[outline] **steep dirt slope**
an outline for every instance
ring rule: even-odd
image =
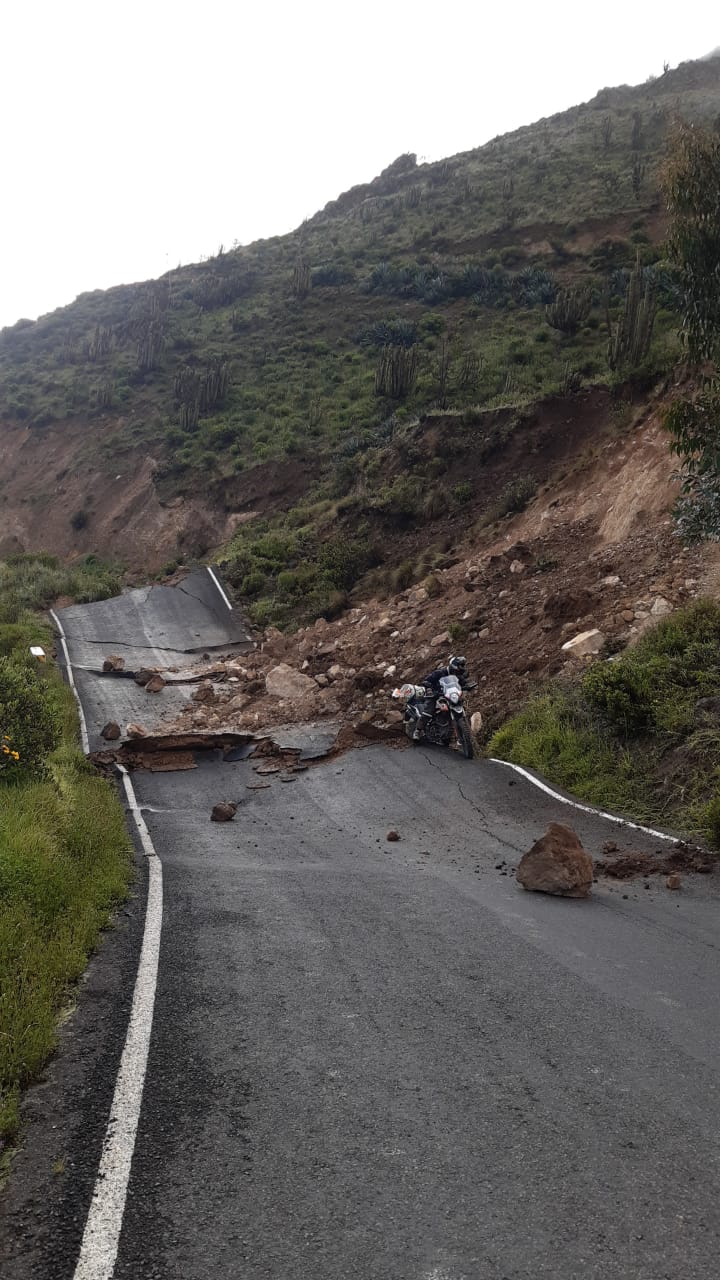
[[[109,417],[96,424],[89,438],[87,421],[81,418],[36,429],[21,423],[2,427],[2,477],[0,481],[0,558],[30,550],[48,550],[66,560],[90,553],[125,564],[132,575],[153,574],[170,561],[185,558],[191,560],[223,544],[243,521],[290,505],[308,482],[309,464],[297,461],[271,460],[234,479],[231,494],[199,488],[188,495],[163,495],[156,482],[160,450],[123,443],[124,422]]]
[[[464,651],[480,687],[472,697],[473,709],[481,709],[486,728],[499,723],[542,680],[578,663],[561,649],[564,642],[583,630],[598,628],[611,652],[631,643],[653,620],[704,591],[714,591],[716,552],[684,549],[675,536],[669,512],[676,492],[672,458],[659,419],[663,404],[657,403],[624,428],[604,422],[598,404],[587,405],[590,430],[555,484],[550,482],[524,512],[468,537],[429,580],[388,599],[363,600],[335,622],[323,620],[286,637],[273,630],[257,635],[257,650],[242,659],[199,664],[195,677],[205,676],[185,713],[167,728],[197,731],[228,729],[252,732],[289,721],[328,717],[342,726],[340,741],[398,734],[399,714],[390,697],[393,687],[406,679],[417,680],[453,652]],[[265,677],[281,662],[306,679],[280,697]]]

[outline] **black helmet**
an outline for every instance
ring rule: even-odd
[[[448,665],[448,672],[453,675],[459,676],[465,673],[467,666],[467,659],[463,656],[456,656],[454,655],[449,658]]]

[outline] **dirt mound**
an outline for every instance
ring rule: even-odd
[[[594,868],[596,876],[602,876],[617,880],[626,880],[655,875],[671,875],[677,873],[688,873],[711,874],[718,865],[718,856],[698,847],[681,842],[672,847],[671,851],[659,851],[648,853],[630,851],[614,857],[610,856],[595,861]]]

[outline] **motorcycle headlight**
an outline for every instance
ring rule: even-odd
[[[447,695],[449,699],[453,704],[457,704],[461,699],[461,695],[459,691],[455,690],[451,690]]]

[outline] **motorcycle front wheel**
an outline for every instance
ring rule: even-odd
[[[455,729],[462,752],[465,759],[472,759],[474,756],[474,748],[471,731],[467,720],[463,717],[458,717],[455,721]]]

